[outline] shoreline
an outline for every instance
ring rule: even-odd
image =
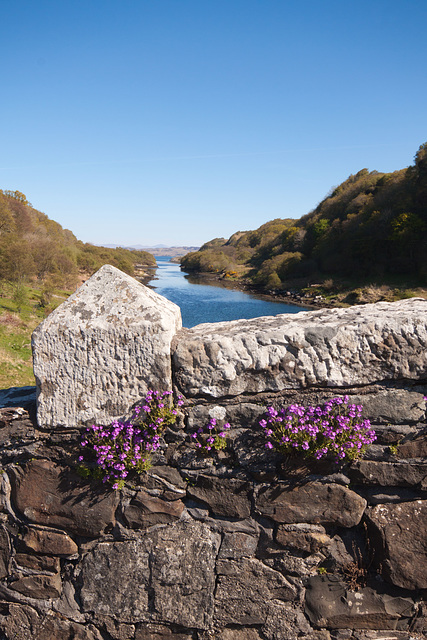
[[[268,291],[262,289],[242,280],[230,280],[216,274],[210,273],[183,272],[189,276],[190,281],[194,280],[200,283],[213,284],[214,282],[218,285],[222,287],[255,295],[259,298],[269,301],[284,303],[313,310],[324,308],[332,308],[342,305],[331,304],[322,297],[317,294],[313,297],[309,295],[296,292],[289,290],[285,292]]]
[[[321,283],[315,284],[308,284],[304,282],[297,282],[289,283],[289,288],[284,290],[266,290],[243,279],[230,279],[221,274],[209,272],[190,272],[182,270],[182,272],[190,283],[210,285],[250,294],[267,301],[282,303],[311,310],[342,308],[384,301],[391,302],[414,297],[427,298],[427,288],[416,285],[411,287],[406,283],[381,283],[369,282],[350,283],[337,280],[333,289],[328,289],[325,298],[324,287]],[[156,279],[156,269],[150,268],[142,276],[136,278],[143,284],[152,288],[151,282]]]
[[[305,283],[289,284],[289,289],[269,291],[256,286],[244,280],[233,280],[227,279],[221,274],[208,273],[184,272],[193,281],[221,286],[255,295],[266,300],[288,303],[297,306],[304,307],[309,310],[342,308],[380,302],[392,302],[415,297],[427,299],[427,288],[418,284],[411,286],[407,283],[385,283],[365,282],[353,283],[337,282],[333,290],[328,290],[328,298],[323,295],[324,289],[322,284],[309,284]]]

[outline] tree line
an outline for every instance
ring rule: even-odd
[[[199,251],[188,254],[182,258],[181,265],[184,270],[243,277],[252,283],[268,289],[283,289],[293,280],[306,281],[340,277],[358,279],[370,278],[378,282],[388,277],[408,276],[425,285],[427,277],[427,142],[418,149],[412,166],[390,173],[384,173],[363,169],[332,190],[313,211],[299,219],[276,219],[266,223],[255,231],[237,232],[228,239],[218,238],[204,244]]]
[[[119,248],[114,249],[96,246],[78,240],[71,231],[66,229],[43,213],[33,208],[24,194],[18,191],[0,190],[0,279],[17,285],[32,282],[54,287],[69,289],[75,287],[82,275],[90,276],[104,264],[108,263],[133,276],[136,264],[155,266],[155,257],[144,251],[136,251]]]

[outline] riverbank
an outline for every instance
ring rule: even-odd
[[[267,290],[255,285],[244,278],[229,278],[226,274],[186,272],[190,282],[219,286],[256,295],[266,300],[282,302],[311,309],[347,307],[357,304],[365,304],[379,302],[389,302],[416,297],[427,299],[427,287],[417,286],[410,283],[392,282],[385,284],[365,282],[360,282],[356,285],[352,282],[327,280],[321,283],[309,284],[305,281],[290,281],[288,288],[281,290]]]

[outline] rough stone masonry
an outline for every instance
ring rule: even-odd
[[[215,324],[182,329],[178,308],[112,267],[104,267],[34,331],[34,366],[38,384],[37,421],[21,408],[0,410],[0,639],[11,640],[257,640],[419,640],[427,637],[427,460],[426,402],[427,388],[427,301],[418,299]],[[120,492],[92,484],[75,474],[80,434],[88,421],[105,422],[128,413],[149,388],[175,389],[185,397],[185,419],[167,431],[150,470]],[[361,460],[338,468],[332,463],[288,459],[266,450],[258,422],[266,404],[317,403],[346,393],[371,420],[379,438]],[[227,449],[210,457],[201,456],[189,434],[212,416],[232,424]]]
[[[177,306],[112,266],[105,265],[73,295],[56,309],[34,332],[32,340],[34,368],[38,391],[37,408],[39,425],[53,427],[71,427],[91,421],[103,422],[122,416],[151,388],[163,390],[176,386],[185,397],[203,397],[217,400],[251,394],[317,387],[343,388],[403,379],[416,380],[427,376],[427,300],[415,299],[393,303],[380,303],[341,309],[332,309],[202,325],[189,329],[182,329],[180,310]]]

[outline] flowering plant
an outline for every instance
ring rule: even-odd
[[[222,427],[218,426],[215,418],[211,418],[208,424],[204,427],[199,427],[196,431],[191,434],[191,436],[195,441],[197,448],[204,452],[208,452],[213,449],[217,451],[226,448],[226,431],[230,428],[230,424],[228,422],[223,424]]]
[[[318,460],[330,453],[334,455],[336,463],[345,458],[351,461],[356,459],[362,455],[370,444],[376,440],[376,435],[368,419],[362,419],[362,405],[348,404],[349,400],[348,395],[343,398],[337,397],[327,401],[321,406],[311,406],[305,407],[297,404],[277,410],[273,407],[267,407],[266,417],[260,421],[260,425],[264,430],[267,438],[266,447],[270,449],[274,448],[286,454],[301,452],[307,457],[313,457]]]
[[[146,396],[144,405],[135,407],[133,415],[129,421],[113,421],[110,426],[94,425],[88,427],[80,443],[84,450],[84,454],[79,456],[80,470],[85,475],[92,475],[112,484],[114,489],[121,489],[124,485],[125,480],[130,472],[141,473],[151,467],[150,454],[159,448],[161,435],[168,425],[175,423],[178,415],[178,407],[184,403],[180,396],[176,405],[172,402],[172,391],[161,392],[149,390]]]

